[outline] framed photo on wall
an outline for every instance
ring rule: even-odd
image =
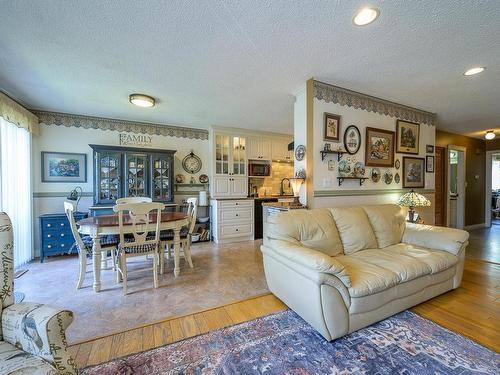
[[[403,188],[425,188],[425,158],[409,157],[403,157]]]
[[[419,154],[419,135],[420,125],[417,123],[410,122],[402,120],[397,120],[396,133],[396,153],[415,154]]]
[[[426,153],[434,153],[434,145],[426,145]]]
[[[87,182],[87,167],[86,160],[87,156],[86,154],[53,152],[41,152],[42,182]]]
[[[395,136],[394,132],[382,129],[367,127],[366,130],[366,139],[365,162],[365,166],[386,167],[394,167],[394,144]]]
[[[434,156],[426,156],[426,172],[430,173],[434,173]]]
[[[339,141],[340,135],[340,116],[333,114],[324,112],[324,141]]]

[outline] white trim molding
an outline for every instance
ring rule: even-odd
[[[314,191],[314,197],[322,197],[345,196],[369,196],[373,195],[394,194],[403,194],[409,191],[409,189],[379,189],[375,190],[318,190]],[[436,190],[432,189],[413,189],[417,192],[421,194],[434,194]]]
[[[465,226],[464,229],[468,231],[471,230],[479,229],[487,227],[485,223],[479,223],[481,224],[476,224]]]
[[[400,119],[435,126],[437,121],[437,115],[433,113],[392,102],[387,100],[375,97],[340,87],[318,81],[314,81],[314,96],[316,99],[334,103],[341,105],[376,113]]]
[[[149,123],[131,121],[105,118],[53,112],[35,110],[31,111],[39,118],[39,124],[72,127],[80,127],[86,129],[93,129],[108,130],[120,132],[129,132],[139,134],[144,134],[168,136],[173,137],[195,139],[208,140],[208,130],[195,128],[191,128],[168,125]]]

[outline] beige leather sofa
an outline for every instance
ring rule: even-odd
[[[378,205],[374,206],[305,210],[296,210],[275,215],[267,218],[264,241],[262,247],[266,279],[270,290],[311,325],[328,340],[332,340],[381,320],[459,286],[462,278],[465,250],[468,243],[468,233],[461,230],[405,222],[407,210],[396,205]]]

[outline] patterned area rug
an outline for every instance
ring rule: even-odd
[[[166,346],[85,369],[83,375],[138,374],[366,374],[498,374],[500,367],[500,355],[485,348],[468,339],[447,330],[411,312],[406,311],[366,328],[331,342],[325,340],[292,311],[288,310],[228,328],[212,332]]]

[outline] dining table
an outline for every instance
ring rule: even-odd
[[[111,215],[104,215],[89,217],[81,220],[77,222],[79,233],[92,237],[92,257],[94,281],[93,282],[93,288],[95,292],[101,291],[101,265],[102,257],[100,240],[101,236],[112,235],[119,235],[120,231],[118,213]],[[161,217],[160,230],[173,230],[174,234],[174,276],[177,277],[180,272],[179,261],[180,263],[180,232],[183,227],[188,225],[189,218],[186,213],[180,212],[162,212]],[[133,228],[132,221],[128,215],[123,215],[124,233],[133,233]],[[150,223],[156,223],[156,214],[150,214]],[[126,230],[128,226],[131,230]]]

